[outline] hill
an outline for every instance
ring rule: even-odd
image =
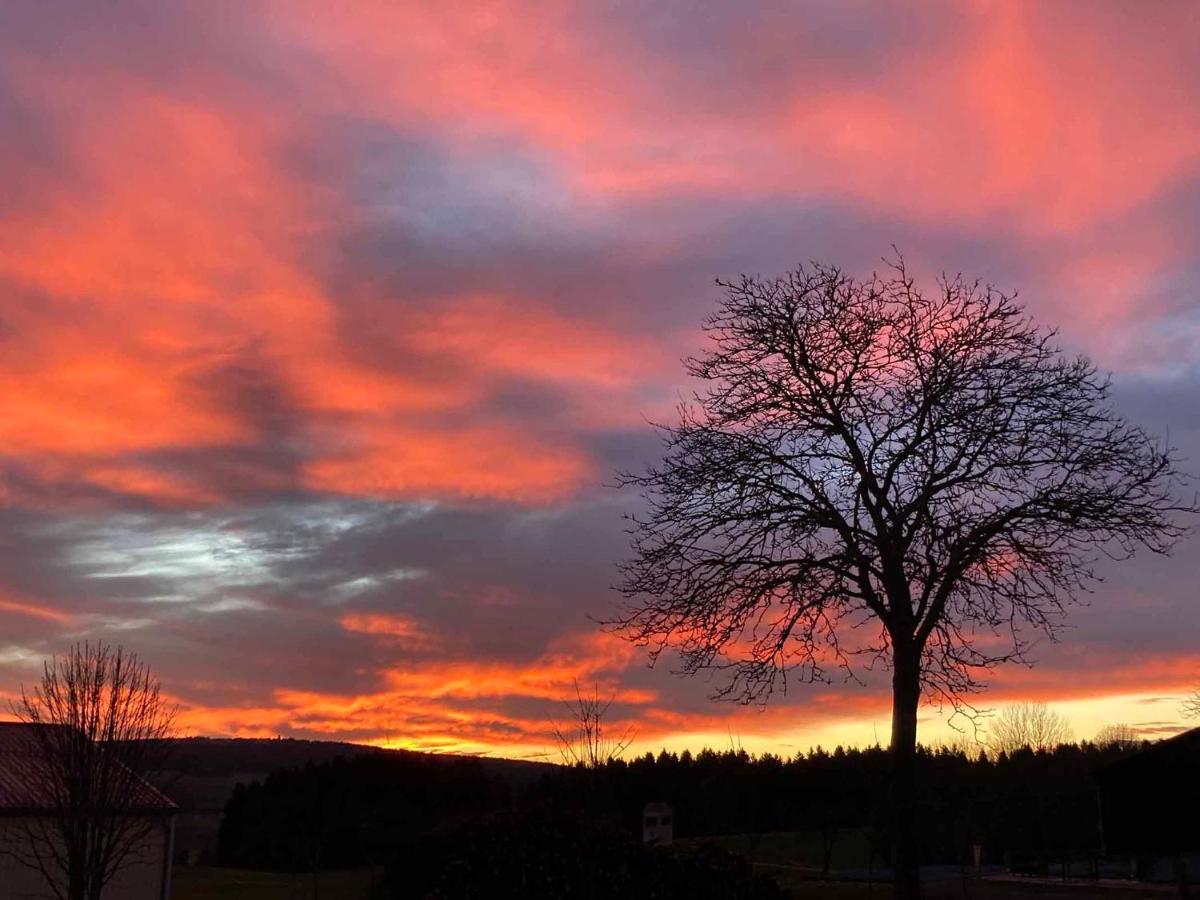
[[[216,837],[221,814],[236,785],[262,780],[272,772],[367,755],[455,760],[463,757],[404,750],[390,750],[354,743],[286,738],[264,739],[191,737],[174,741],[170,753],[170,763],[164,779],[164,790],[180,806],[176,842],[179,857],[195,861],[209,859],[215,853]],[[475,757],[487,773],[515,785],[526,784],[554,766],[546,763],[483,757]]]

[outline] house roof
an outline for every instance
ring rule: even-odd
[[[67,726],[29,724],[18,722],[0,722],[0,814],[19,812],[46,811],[53,808],[53,789],[48,772],[42,762],[41,746],[36,729],[63,728]],[[131,811],[154,813],[166,813],[176,809],[176,805],[158,789],[142,778],[136,776],[134,796],[125,808]]]
[[[1200,821],[1194,813],[1200,803],[1200,729],[1194,729],[1167,740],[1158,742],[1096,771],[1105,848],[1110,852],[1135,854],[1144,852],[1165,853],[1189,853],[1200,850]]]
[[[1096,779],[1103,784],[1117,780],[1171,777],[1183,771],[1193,772],[1200,771],[1200,728],[1195,728],[1168,739],[1151,744],[1131,755],[1102,767],[1095,772]]]

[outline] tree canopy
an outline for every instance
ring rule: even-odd
[[[633,517],[633,551],[619,586],[629,600],[615,624],[656,653],[669,645],[680,651],[685,672],[714,667],[730,670],[724,695],[759,700],[790,678],[819,681],[863,652],[892,662],[896,645],[919,653],[922,687],[950,698],[978,687],[982,669],[1023,656],[1034,633],[1054,633],[1067,604],[1094,580],[1099,556],[1128,557],[1138,546],[1165,553],[1184,530],[1171,514],[1195,508],[1175,499],[1182,481],[1171,449],[1112,410],[1109,381],[1087,358],[1064,356],[1053,332],[1039,328],[1013,296],[959,277],[940,279],[936,293],[922,293],[900,261],[888,276],[859,281],[834,266],[815,265],[772,280],[747,277],[724,283],[721,306],[703,323],[709,348],[684,364],[705,388],[679,409],[679,423],[657,425],[665,443],[662,463],[622,479],[645,494],[645,511]]]
[[[679,422],[658,426],[664,442],[663,462],[622,479],[643,492],[644,510],[632,518],[632,550],[619,587],[627,601],[612,625],[657,656],[669,646],[679,653],[684,673],[716,668],[729,673],[721,694],[746,701],[763,700],[789,679],[824,681],[839,668],[853,675],[856,656],[882,661],[892,669],[892,778],[897,896],[919,895],[913,770],[921,695],[959,701],[992,665],[1024,657],[1033,635],[1053,635],[1067,608],[1096,578],[1099,557],[1127,557],[1140,547],[1164,554],[1185,531],[1173,514],[1196,509],[1176,499],[1181,483],[1174,452],[1112,409],[1109,382],[1087,358],[1064,356],[1053,332],[1040,328],[1010,294],[958,277],[940,279],[936,292],[919,290],[900,260],[886,276],[858,280],[833,266],[813,265],[770,280],[746,276],[726,283],[718,309],[703,322],[708,348],[685,364],[702,389],[679,409]]]

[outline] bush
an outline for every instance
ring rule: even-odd
[[[384,889],[384,897],[470,900],[514,895],[533,900],[544,898],[679,900],[773,900],[780,896],[773,881],[753,874],[746,861],[711,847],[681,848],[647,848],[614,827],[560,814],[506,815],[440,835],[413,841],[389,866]]]

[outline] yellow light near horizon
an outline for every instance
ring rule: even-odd
[[[752,755],[772,753],[786,758],[820,748],[887,746],[890,738],[890,713],[882,704],[878,716],[828,720],[781,731],[752,729],[753,719],[740,718],[736,726],[723,731],[712,729],[680,732],[635,739],[624,755],[625,759],[666,751],[677,754],[687,750],[695,753],[707,748],[718,752],[741,749]],[[1160,739],[1199,724],[1185,719],[1181,710],[1184,694],[1139,693],[1070,700],[1045,702],[1069,720],[1075,741],[1090,740],[1105,725],[1128,724],[1148,740]],[[561,762],[553,743],[497,745],[474,742],[448,735],[443,740],[427,737],[414,741],[384,737],[367,743],[386,748],[461,755],[476,755],[553,762]],[[919,740],[928,746],[974,733],[969,721],[961,718],[951,725],[949,709],[924,708],[920,719]],[[979,698],[978,738],[986,742],[989,715],[1022,698]]]

